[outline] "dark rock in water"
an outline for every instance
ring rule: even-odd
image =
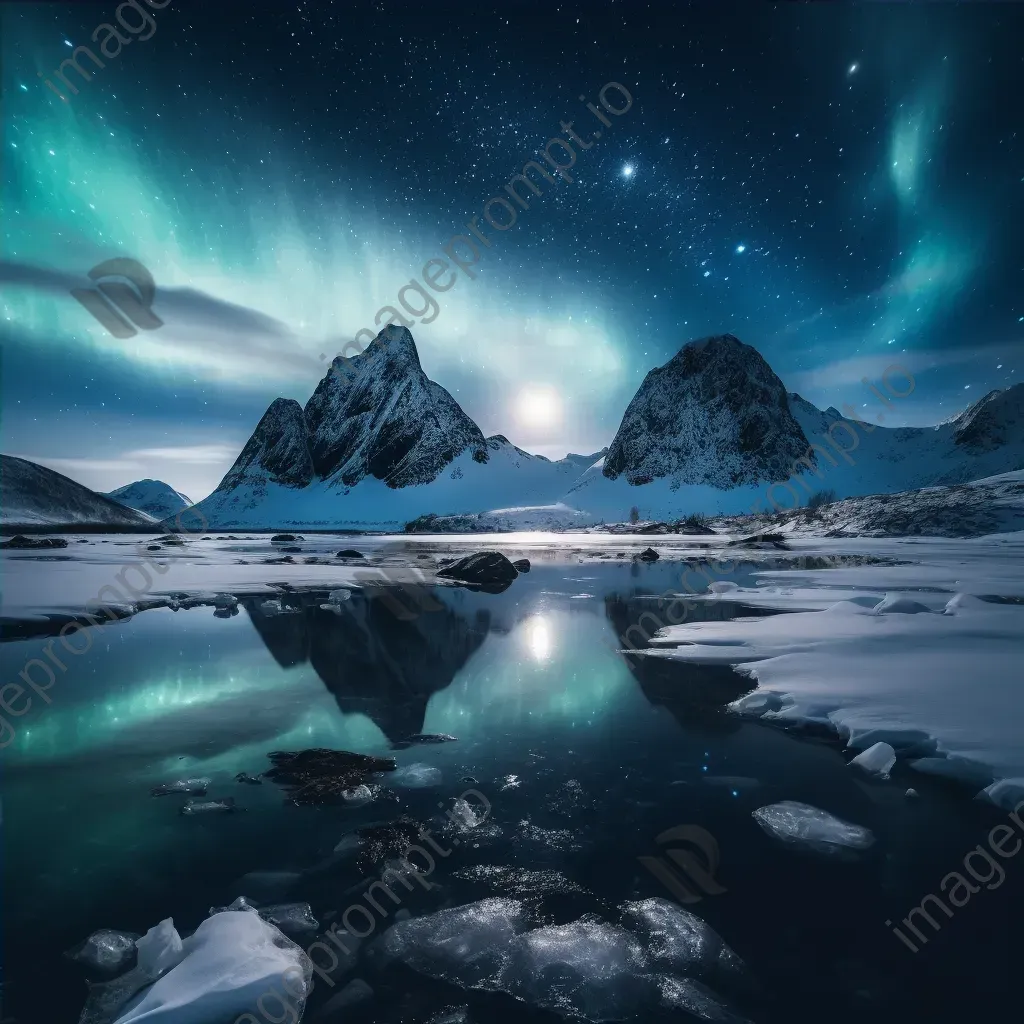
[[[476,553],[457,560],[452,564],[439,570],[437,576],[445,578],[450,578],[466,584],[487,588],[496,588],[505,589],[517,578],[518,572],[509,559],[499,552],[486,551]]]
[[[263,774],[282,785],[288,791],[291,802],[301,805],[315,805],[341,800],[343,792],[364,783],[367,777],[377,773],[395,770],[397,766],[394,760],[359,754],[347,751],[322,748],[311,748],[296,752],[277,751],[267,754],[274,766]]]
[[[523,558],[512,562],[513,567],[521,574],[530,572],[531,566],[529,559]]]
[[[789,550],[786,540],[785,535],[778,533],[766,533],[743,538],[739,538],[729,542],[727,546],[747,546],[752,547],[762,545],[771,545],[772,547],[784,550]]]
[[[147,545],[147,550],[152,551],[157,551],[161,550],[161,545],[157,544]]]
[[[27,549],[43,549],[64,548],[68,546],[67,540],[63,538],[28,537],[21,535],[16,535],[9,540],[0,542],[0,548]]]
[[[227,797],[215,800],[203,801],[188,800],[180,810],[180,814],[187,816],[212,813],[224,813],[236,811],[234,798]]]
[[[243,771],[235,775],[235,781],[241,783],[252,785],[262,785],[262,777],[259,775],[254,776]]]
[[[340,558],[363,558],[364,556],[358,551],[354,549],[344,549],[337,552],[335,557]]]
[[[158,786],[151,789],[151,796],[161,796],[174,794],[205,795],[211,783],[211,779],[203,777],[178,780],[171,783]]]
[[[272,536],[271,541],[272,543],[277,542],[292,542],[298,540],[297,536],[290,534],[280,534]]]
[[[391,749],[405,749],[415,744],[433,744],[457,741],[457,737],[446,734],[423,734],[421,733],[408,736],[392,742]]]
[[[287,546],[279,549],[284,553],[292,554],[297,553],[301,553],[302,549],[298,546]]]
[[[390,822],[357,828],[355,833],[361,841],[356,864],[364,874],[371,872],[376,865],[392,857],[402,858],[408,853],[410,846],[417,842],[423,830],[422,826],[416,821],[404,815]]]
[[[656,551],[651,548],[647,548],[637,556],[641,561],[652,562],[659,560],[660,556]]]
[[[89,968],[109,976],[120,973],[134,965],[137,953],[135,943],[140,936],[136,933],[124,932],[108,929],[100,929],[93,933],[82,943],[65,954],[68,958]]]
[[[224,608],[216,608],[214,612],[214,617],[221,618],[230,618],[240,613],[237,605]]]

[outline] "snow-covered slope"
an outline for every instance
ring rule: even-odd
[[[146,478],[121,487],[109,492],[105,492],[105,496],[129,508],[146,513],[158,520],[172,516],[194,504],[189,497],[173,489],[163,481]]]
[[[803,506],[816,490],[834,490],[838,498],[866,495],[883,495],[929,487],[960,484],[1024,468],[1024,383],[990,394],[956,418],[934,427],[892,428],[848,418],[833,408],[823,411],[798,395],[788,394],[788,408],[807,443],[780,468],[773,466],[776,476],[724,489],[714,484],[681,482],[678,475],[665,474],[642,486],[632,486],[623,475],[611,480],[599,464],[591,468],[558,500],[606,521],[626,521],[630,507],[637,506],[643,519],[672,520],[694,512],[715,515],[788,510]]]
[[[93,491],[58,473],[29,461],[3,454],[0,458],[0,523],[6,529],[72,526],[140,527],[154,524],[156,520],[147,514],[132,509]]]

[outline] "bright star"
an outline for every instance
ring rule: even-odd
[[[850,65],[848,69],[848,75],[854,74],[858,71],[859,67],[859,63],[855,62]]]
[[[627,178],[631,176],[634,172],[634,167],[630,164],[626,164],[622,169],[622,176]]]
[[[736,248],[736,252],[741,254],[741,253],[745,252],[746,248],[745,244],[739,244]]]

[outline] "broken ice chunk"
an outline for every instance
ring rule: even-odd
[[[785,801],[759,808],[751,814],[762,829],[770,835],[789,845],[794,845],[816,853],[845,857],[867,849],[874,843],[875,837],[868,828],[847,822],[813,806],[793,801]]]
[[[174,794],[205,795],[211,783],[211,779],[203,777],[179,780],[152,788],[150,792],[152,796],[160,796]]]
[[[487,816],[487,810],[482,808],[478,809],[474,808],[465,798],[460,797],[455,799],[452,809],[448,813],[449,818],[463,831],[474,829],[484,822]]]
[[[489,898],[475,903],[441,910],[429,915],[393,924],[381,937],[378,947],[386,960],[399,960],[420,974],[463,987],[500,991],[502,973],[508,959],[510,944],[530,925],[520,901],[501,898]]]
[[[402,788],[430,788],[440,786],[443,780],[442,772],[437,768],[423,763],[414,763],[397,769],[387,777],[389,783]]]
[[[342,791],[340,795],[343,803],[346,807],[353,808],[357,808],[372,802],[375,797],[374,790],[364,784],[359,785]]]
[[[238,598],[233,595],[224,593],[218,593],[212,597],[211,602],[216,609],[227,610],[235,608],[238,603]]]
[[[623,923],[637,934],[644,941],[647,952],[657,967],[713,982],[737,982],[745,976],[744,963],[709,924],[694,914],[663,898],[652,898],[646,900],[628,903],[623,906]]]
[[[178,964],[184,956],[182,940],[174,927],[172,918],[167,918],[148,930],[146,934],[136,941],[139,969],[151,978],[155,978]]]
[[[869,774],[877,776],[883,779],[887,779],[896,759],[894,748],[888,743],[880,741],[865,749],[848,764],[858,767]]]
[[[329,604],[335,605],[339,605],[351,599],[352,595],[352,591],[345,588],[340,588],[330,592],[327,600]]]
[[[319,930],[319,922],[313,915],[310,904],[297,902],[278,904],[260,908],[256,911],[262,919],[275,926],[288,937],[302,936]]]
[[[680,1008],[695,1016],[707,1020],[729,1022],[733,1024],[748,1024],[745,1019],[738,1016],[711,989],[692,979],[667,976],[661,979],[662,1005],[674,1008]]]
[[[216,800],[204,801],[189,800],[180,808],[180,814],[188,816],[212,813],[224,813],[236,811],[234,798],[228,797]]]
[[[287,984],[288,1006],[297,1021],[301,1017],[311,985],[312,964],[304,952],[277,929],[252,912],[225,912],[206,919],[184,943],[184,956],[179,963],[129,1002],[115,1024],[208,1024],[215,1021],[231,1021],[250,1013],[267,994],[279,993],[282,985]],[[278,1002],[273,1002],[273,1013],[277,1012]]]
[[[78,946],[65,954],[68,958],[100,972],[110,975],[116,974],[131,967],[136,957],[136,941],[140,938],[136,933],[122,932],[109,929],[101,929],[94,932]]]
[[[619,926],[584,918],[568,924],[545,926],[525,933],[511,947],[503,988],[529,1004],[552,1010],[564,1016],[598,1022],[619,1020],[631,1016],[655,998],[656,988],[653,978],[647,974],[643,948],[636,938]]]

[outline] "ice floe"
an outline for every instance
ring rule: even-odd
[[[896,761],[896,755],[892,746],[884,741],[879,741],[863,751],[852,760],[850,764],[870,774],[883,778],[887,778]]]
[[[136,942],[139,938],[138,934],[108,929],[101,929],[94,932],[78,946],[67,952],[68,958],[94,970],[107,974],[115,974],[127,969],[134,964],[136,957]]]
[[[387,780],[390,785],[402,788],[431,788],[440,786],[443,781],[442,772],[438,768],[422,763],[413,763],[399,768],[387,776]]]
[[[751,813],[759,826],[768,834],[788,845],[796,846],[818,854],[846,858],[868,849],[875,843],[875,837],[869,828],[847,822],[819,808],[793,801],[784,801],[759,808]]]
[[[531,1007],[547,1009],[567,1018],[599,1022],[619,1020],[652,1011],[657,1005],[680,1006],[709,1019],[730,1019],[732,1013],[717,993],[699,983],[713,979],[726,984],[746,981],[741,961],[704,921],[665,900],[655,899],[624,905],[622,924],[603,922],[591,914],[566,924],[548,924],[537,927],[519,900],[494,897],[392,925],[376,945],[386,960],[399,960],[421,974],[465,988],[507,993]]]
[[[859,751],[883,740],[900,755],[946,761],[940,768],[915,759],[909,766],[922,771],[934,770],[980,788],[1002,778],[1024,777],[1024,713],[1019,666],[1024,660],[1024,606],[980,600],[962,588],[956,594],[915,592],[913,596],[890,594],[870,606],[845,600],[818,611],[787,612],[766,617],[698,622],[661,629],[646,655],[704,664],[731,664],[756,681],[759,688],[730,705],[732,711],[784,725],[815,725],[835,732],[850,747]],[[973,571],[945,580],[953,587],[973,582]],[[864,567],[860,572],[877,569],[888,582],[889,567]],[[741,601],[755,589],[729,594]]]

